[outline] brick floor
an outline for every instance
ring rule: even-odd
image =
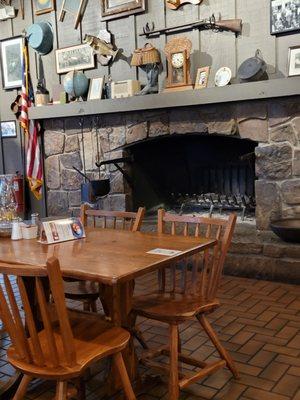
[[[291,285],[240,278],[224,277],[220,292],[222,306],[212,314],[210,318],[224,345],[231,353],[236,362],[241,374],[241,380],[235,381],[227,369],[222,370],[181,392],[181,400],[206,400],[204,399],[229,400],[300,400],[300,286]],[[180,327],[183,348],[183,352],[208,360],[215,360],[218,356],[214,348],[200,328],[199,323],[195,321],[184,324]],[[151,346],[158,346],[167,342],[168,331],[166,325],[140,318],[139,323],[146,339]],[[105,366],[101,365],[98,370],[92,372],[92,377],[87,384],[87,400],[101,399],[104,388],[103,379],[105,372]],[[27,396],[26,400],[41,399],[53,399],[54,389],[51,383],[35,381],[31,386]],[[146,394],[140,394],[139,399],[146,400],[167,399],[167,388],[166,383],[162,383],[148,389]],[[0,350],[0,378],[12,372],[5,360],[5,350],[9,344],[7,336],[3,335]],[[138,281],[137,290],[143,292],[153,286],[153,275]],[[152,372],[141,368],[141,373]]]

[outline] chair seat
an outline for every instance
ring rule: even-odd
[[[70,298],[76,300],[86,299],[97,300],[97,299],[99,295],[99,287],[98,283],[89,281],[64,281],[64,291],[67,298]]]
[[[220,304],[218,300],[208,301],[204,300],[198,295],[190,295],[175,293],[166,293],[154,292],[146,295],[134,297],[133,302],[133,311],[135,314],[143,316],[147,318],[169,322],[175,320],[179,321],[189,319],[202,312],[209,312],[217,308]]]
[[[64,361],[62,367],[43,366],[39,367],[18,358],[13,345],[8,350],[8,361],[17,369],[28,375],[35,377],[39,377],[43,376],[46,379],[60,380],[60,381],[74,378],[79,376],[91,363],[121,351],[126,347],[130,337],[130,333],[119,327],[115,327],[95,314],[77,311],[68,310],[71,325],[74,337],[74,341],[77,358],[77,364],[73,367],[68,367],[66,361]],[[54,332],[55,342],[57,347],[60,360],[66,360],[65,358],[59,326],[54,326]],[[47,345],[48,339],[45,330],[38,333],[46,360],[51,360],[50,354]]]

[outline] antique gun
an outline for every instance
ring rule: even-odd
[[[213,14],[209,19],[202,20],[192,23],[185,24],[172,27],[157,29],[157,31],[154,27],[154,23],[152,23],[152,27],[147,23],[143,30],[143,32],[140,36],[152,37],[153,36],[158,36],[162,34],[171,34],[184,31],[197,29],[202,30],[206,30],[211,29],[215,31],[230,31],[238,35],[242,30],[242,19],[217,20]]]

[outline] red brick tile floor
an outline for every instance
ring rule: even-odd
[[[300,286],[250,279],[225,276],[218,294],[223,305],[210,316],[210,320],[222,341],[223,345],[229,350],[236,363],[241,375],[241,380],[235,381],[227,369],[223,369],[181,392],[180,400],[203,400],[207,399],[226,400],[300,400]],[[181,327],[181,335],[183,351],[187,354],[195,356],[205,360],[215,360],[218,355],[197,321],[185,323]],[[140,318],[139,323],[145,338],[150,346],[156,347],[166,343],[168,339],[167,325]],[[101,365],[96,371],[92,371],[92,376],[87,383],[87,400],[94,400],[103,398],[104,385],[101,381],[105,375],[105,365]],[[52,399],[54,394],[54,386],[50,383],[35,381],[31,386],[26,399]],[[145,400],[167,399],[167,385],[165,380],[147,389],[147,394],[142,394],[137,398]],[[2,339],[0,354],[0,374],[9,374],[10,369],[5,360],[5,349],[10,343],[5,335]],[[139,280],[137,287],[137,291],[144,291],[154,286],[155,282],[155,276],[151,275]],[[141,373],[152,373],[148,370],[141,369]]]

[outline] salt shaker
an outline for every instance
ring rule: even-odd
[[[19,218],[17,218],[13,220],[12,225],[12,230],[11,239],[14,240],[19,240],[23,238],[21,229],[20,222]]]

